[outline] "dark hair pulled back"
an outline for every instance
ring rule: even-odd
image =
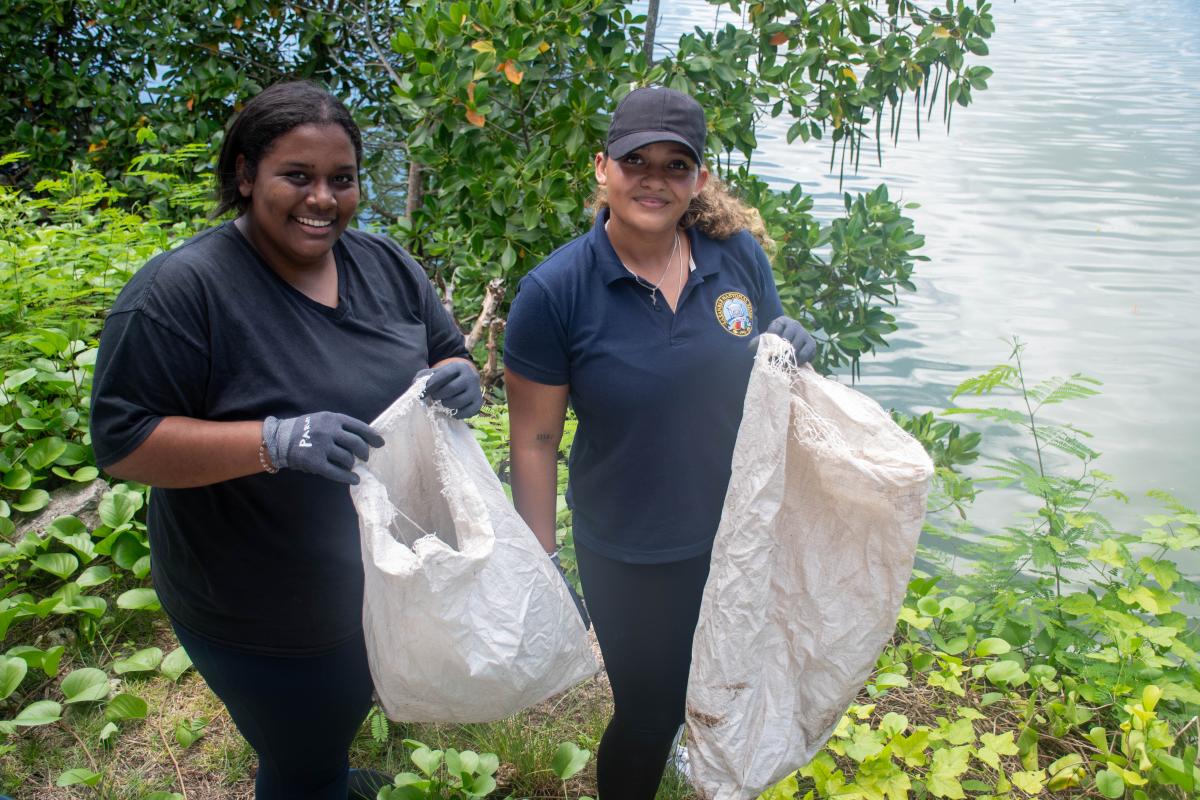
[[[334,124],[345,130],[354,147],[357,165],[362,166],[362,143],[360,131],[344,104],[322,87],[308,81],[290,81],[272,85],[248,101],[228,126],[217,164],[217,206],[213,212],[214,218],[230,210],[244,212],[250,201],[239,192],[238,156],[243,156],[243,176],[253,178],[259,163],[279,137],[304,124]]]

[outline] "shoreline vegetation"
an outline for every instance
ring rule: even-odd
[[[813,762],[764,794],[763,798],[1022,798],[1054,795],[1140,799],[1194,797],[1200,788],[1200,674],[1198,625],[1183,610],[1200,602],[1200,586],[1175,566],[1178,553],[1200,551],[1200,514],[1168,495],[1128,499],[1099,468],[1075,405],[1100,390],[1086,375],[1035,380],[1023,371],[1019,341],[1004,364],[963,383],[946,413],[896,418],[929,450],[937,469],[926,536],[972,534],[973,571],[957,575],[935,550],[922,549],[930,570],[915,573],[892,640],[829,743]],[[37,532],[24,526],[59,487],[91,483],[99,477],[87,443],[87,403],[95,345],[103,313],[129,276],[151,256],[205,223],[122,209],[117,191],[96,173],[77,171],[38,184],[37,192],[0,188],[0,310],[6,333],[0,344],[0,571],[0,790],[19,798],[161,800],[250,797],[254,757],[179,649],[150,586],[143,486],[118,482],[103,494],[94,523],[64,515]],[[599,678],[509,720],[483,725],[402,725],[371,714],[352,752],[353,765],[407,774],[384,798],[576,798],[595,795],[590,761],[609,710],[606,686]],[[969,522],[971,499],[994,486],[1029,494],[1038,508],[983,536]],[[1023,454],[979,466],[979,436],[955,422],[962,417],[1007,426],[1024,436]],[[479,440],[495,469],[505,473],[506,407],[496,402],[473,422]],[[1147,515],[1140,531],[1115,531],[1103,514],[1112,503],[1131,503]],[[683,780],[670,777],[659,797],[680,800],[694,796]],[[569,514],[559,516],[569,568]]]

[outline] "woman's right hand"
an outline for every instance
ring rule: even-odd
[[[384,439],[366,423],[344,414],[322,411],[285,419],[269,417],[263,422],[263,437],[271,463],[278,469],[288,468],[302,471],[342,483],[357,484],[360,480],[352,471],[355,459],[368,460],[370,448],[384,445]]]

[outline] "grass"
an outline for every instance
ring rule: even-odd
[[[99,740],[106,721],[101,711],[79,705],[65,711],[70,722],[31,729],[15,739],[16,748],[0,758],[0,791],[22,800],[140,800],[154,791],[181,793],[189,800],[252,800],[256,759],[220,703],[193,669],[176,683],[157,673],[150,677],[123,676],[124,688],[146,699],[150,710],[147,719],[121,723],[119,732],[103,743]],[[594,752],[611,712],[611,692],[604,673],[509,719],[484,724],[452,725],[389,723],[386,739],[377,742],[366,724],[351,748],[351,765],[394,773],[412,769],[403,740],[412,737],[433,747],[496,753],[501,761],[495,798],[545,799],[596,795],[594,759],[564,787],[548,766],[559,743],[569,741]],[[178,646],[165,620],[159,619],[146,630],[121,630],[122,646],[109,648],[101,639],[95,649],[75,655],[99,663],[132,652],[134,638],[144,647],[151,643],[167,652]],[[97,786],[55,786],[60,774],[72,768],[89,768],[105,776]],[[696,794],[669,769],[657,800],[694,800]],[[207,720],[202,737],[185,747],[176,739],[174,730],[183,722]],[[88,663],[64,664],[60,676]]]

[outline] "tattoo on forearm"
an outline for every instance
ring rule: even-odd
[[[536,435],[536,440],[541,441],[548,441],[552,439],[552,434],[543,432]]]

